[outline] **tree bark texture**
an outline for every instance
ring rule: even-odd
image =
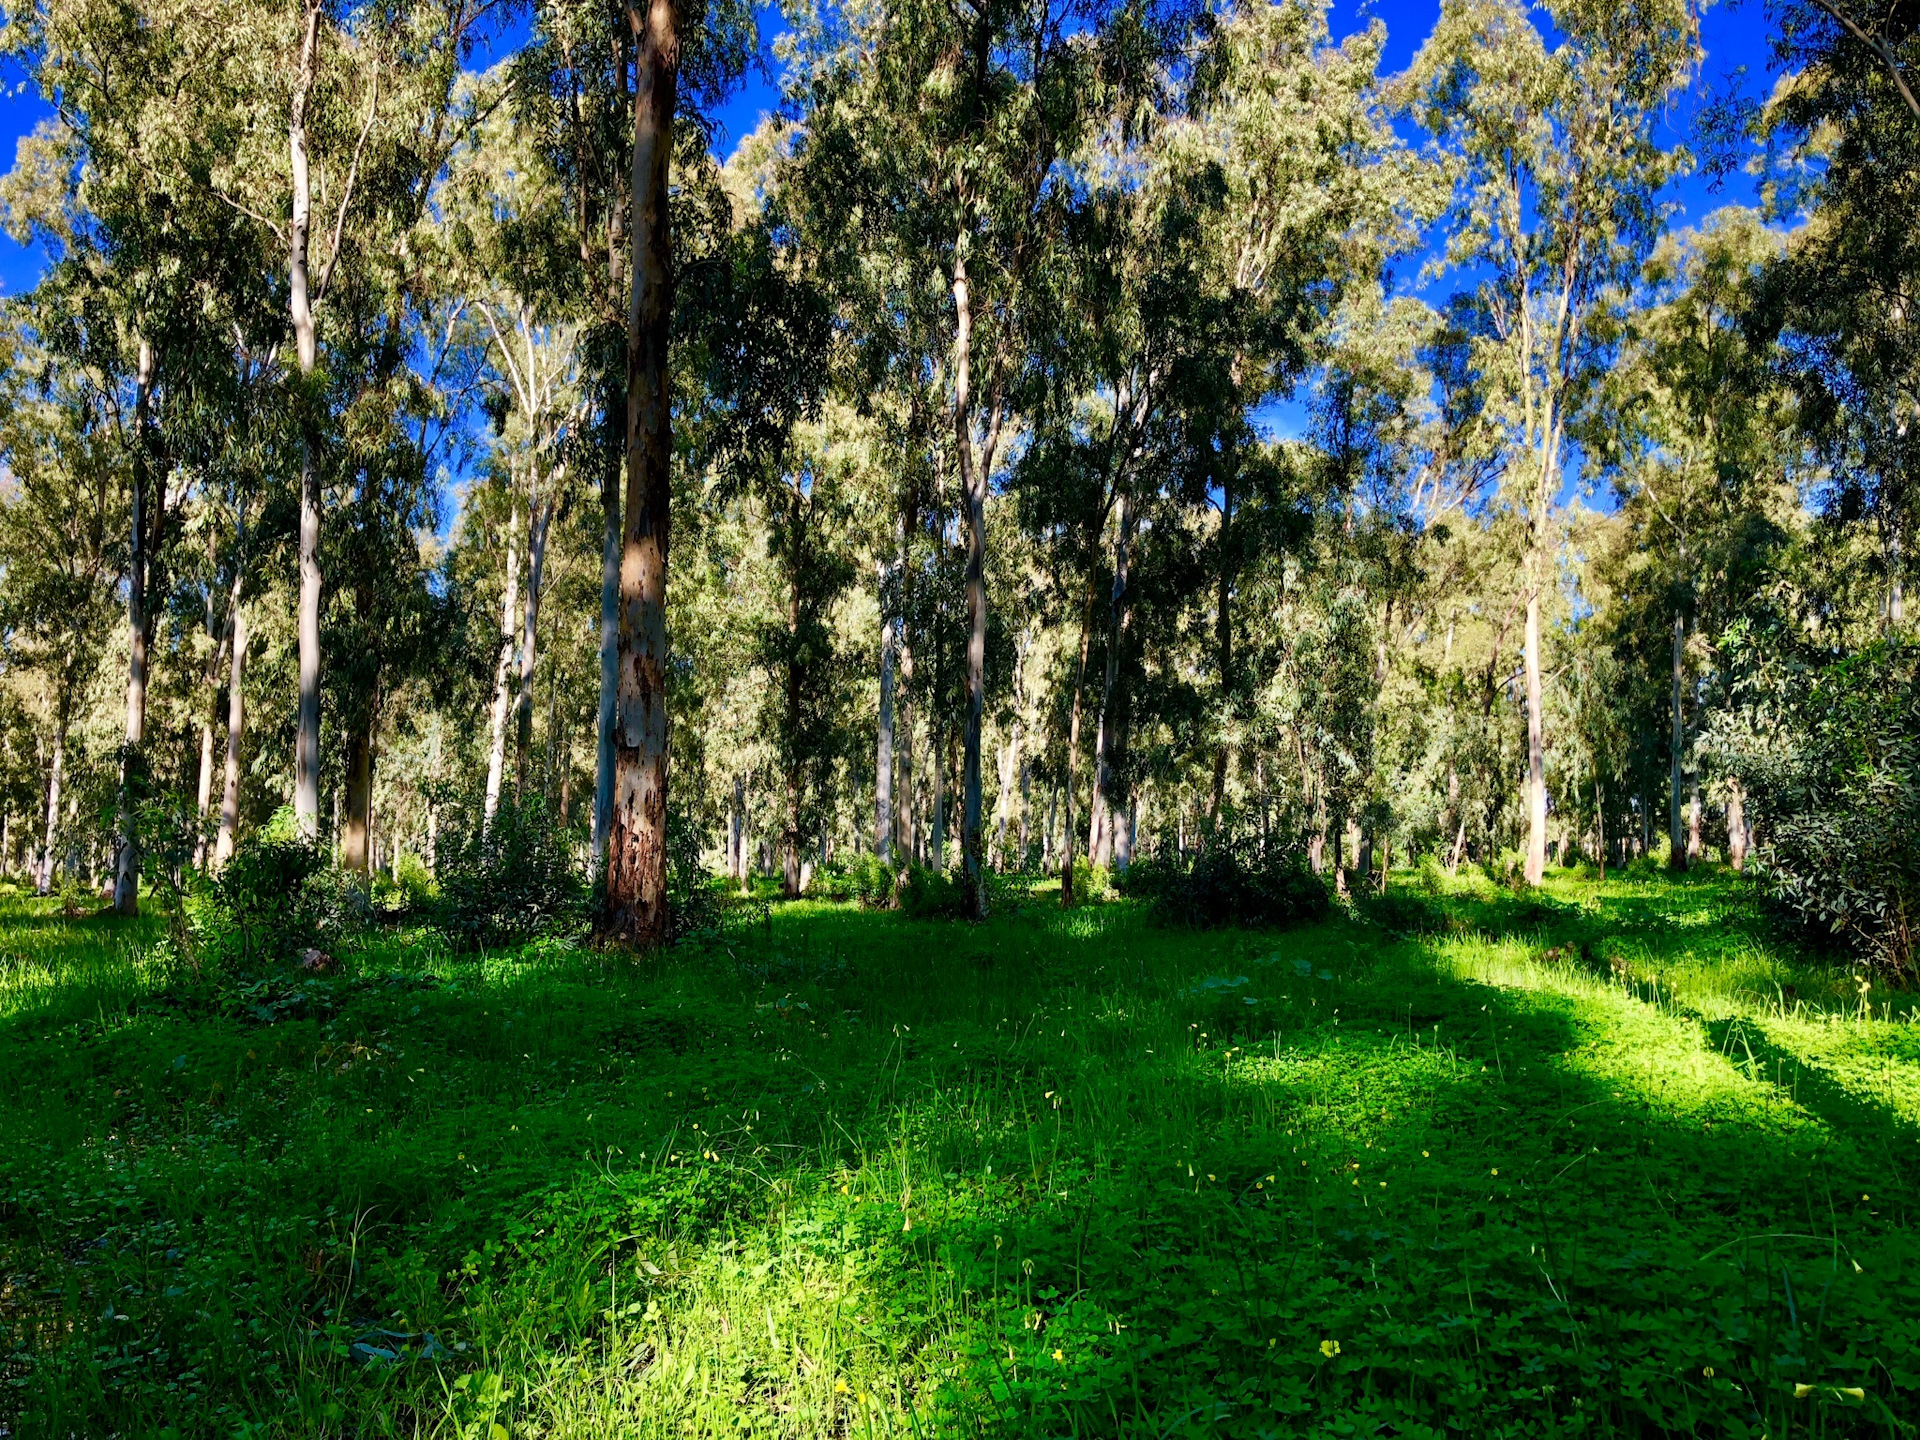
[[[1089,566],[1080,631],[1080,646],[1070,707],[1060,854],[1062,907],[1069,908],[1075,903],[1073,870],[1074,848],[1074,788],[1079,746],[1085,680],[1090,647],[1094,579]]]
[[[969,914],[977,920],[986,916],[986,892],[982,877],[981,756],[988,604],[984,574],[986,547],[985,509],[991,453],[974,456],[971,380],[972,314],[963,235],[957,240],[952,285],[956,313],[954,415],[956,445],[967,525],[965,588],[969,626],[965,676],[966,696],[962,784],[963,814],[961,839],[965,903]]]
[[[1524,874],[1529,885],[1538,885],[1544,877],[1546,850],[1546,789],[1544,775],[1543,687],[1540,654],[1540,602],[1538,568],[1542,561],[1536,553],[1534,576],[1526,599],[1524,663],[1527,711],[1527,792],[1528,838]]]
[[[677,11],[671,0],[644,0],[627,11],[636,42],[636,82],[631,193],[632,286],[628,317],[627,404],[627,481],[620,576],[615,781],[601,932],[607,939],[643,950],[658,947],[669,939],[666,830],[668,773],[667,644],[666,622],[672,445],[668,358],[673,282],[669,197],[671,155],[680,52]]]
[[[310,840],[318,836],[320,753],[320,616],[322,577],[319,560],[321,529],[320,481],[315,469],[315,441],[308,409],[313,397],[303,394],[295,398],[300,407],[299,588],[297,624],[298,690],[295,766],[295,812],[301,833]],[[317,362],[317,335],[311,300],[308,267],[311,195],[306,127],[307,106],[316,74],[322,6],[318,0],[307,0],[302,48],[294,86],[289,119],[289,151],[292,197],[289,243],[290,308],[298,369],[304,388]]]
[[[71,702],[64,689],[57,700],[44,834],[44,843],[36,878],[36,888],[42,896],[51,892],[54,873],[59,816],[65,765],[65,752]]]
[[[224,781],[214,857],[215,868],[222,866],[232,857],[235,850],[240,792],[242,751],[244,740],[244,678],[248,638],[246,617],[241,605],[242,593],[240,582],[236,575],[231,626],[231,646]]]
[[[497,812],[504,781],[506,733],[513,688],[512,670],[516,654],[516,636],[519,617],[518,584],[518,509],[510,509],[507,531],[507,543],[500,640],[497,655],[490,723],[488,775],[484,803],[484,824],[490,826]]]
[[[1684,614],[1676,614],[1673,624],[1670,705],[1670,747],[1669,866],[1676,871],[1686,870],[1688,862],[1688,851],[1684,812],[1685,808],[1684,752],[1685,736],[1683,701],[1685,622]]]
[[[894,713],[895,633],[892,618],[886,613],[884,571],[881,565],[879,592],[881,603],[878,718],[876,751],[874,845],[876,855],[884,862],[891,859],[893,830]]]
[[[1118,788],[1115,750],[1118,726],[1119,678],[1122,648],[1127,627],[1131,511],[1124,491],[1116,497],[1117,523],[1114,555],[1114,573],[1109,602],[1105,669],[1096,754],[1094,810],[1099,821],[1097,839],[1090,847],[1090,857],[1096,865],[1111,866],[1115,825],[1124,823],[1125,799],[1115,793]]]
[[[114,908],[119,915],[137,915],[141,866],[138,807],[145,790],[145,718],[153,615],[149,614],[148,586],[165,510],[165,474],[155,474],[150,433],[155,360],[151,343],[143,338],[139,341],[136,380],[135,434],[132,480],[128,594],[129,674],[127,692],[125,740],[121,765]]]
[[[612,815],[615,767],[615,735],[618,671],[619,585],[622,550],[620,450],[609,444],[602,484],[603,536],[599,645],[599,699],[596,736],[596,768],[591,859],[596,871],[604,862]]]
[[[369,871],[374,748],[371,719],[365,722],[351,724],[345,737],[345,786],[344,815],[340,828],[339,863],[342,868],[363,874]]]
[[[534,692],[537,673],[537,632],[546,546],[555,505],[553,495],[549,492],[543,504],[537,490],[530,498],[529,511],[528,582],[524,593],[516,719],[516,798],[523,798],[527,784],[532,746]],[[557,473],[549,478],[549,491],[559,478]]]
[[[1736,778],[1728,781],[1728,795],[1726,806],[1729,862],[1734,870],[1743,871],[1747,858],[1749,845],[1743,786]]]

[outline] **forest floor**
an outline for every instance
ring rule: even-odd
[[[1916,1435],[1920,1419],[1920,1028],[1912,1002],[1776,947],[1732,881],[1711,873],[1682,881],[1558,878],[1532,898],[1464,884],[1433,897],[1406,879],[1368,911],[1282,934],[1164,932],[1125,901],[1067,912],[1038,902],[976,927],[804,902],[778,907],[718,943],[638,966],[549,941],[513,955],[457,958],[423,933],[390,933],[345,954],[339,976],[212,985],[160,967],[153,921],[68,920],[29,897],[0,898],[0,1430],[15,1437],[1099,1435],[1182,1436]]]

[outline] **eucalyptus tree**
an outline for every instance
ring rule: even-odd
[[[664,944],[670,933],[667,842],[668,688],[667,590],[673,468],[673,403],[669,349],[674,326],[676,257],[671,183],[674,165],[694,160],[705,131],[698,107],[722,97],[743,70],[753,31],[750,12],[730,0],[707,6],[698,0],[651,0],[626,12],[634,34],[633,144],[628,199],[630,253],[625,412],[627,464],[620,567],[612,817],[607,838],[605,903],[597,925],[607,939],[644,948]],[[683,92],[690,112],[676,128]]]
[[[1101,120],[1124,110],[1119,95],[1148,93],[1165,38],[1150,7],[1107,3],[1068,10],[1024,0],[956,8],[915,2],[868,11],[796,6],[789,54],[794,98],[808,109],[800,153],[820,242],[865,257],[865,276],[886,298],[865,311],[890,321],[875,339],[927,379],[937,374],[966,533],[967,638],[961,845],[970,912],[982,916],[981,738],[987,680],[987,502],[996,463],[1033,360],[1029,333],[1074,195],[1053,179]],[[916,331],[932,342],[933,355],[914,354],[905,344]]]
[[[1623,525],[1604,564],[1615,602],[1607,619],[1624,671],[1665,692],[1665,724],[1648,728],[1667,736],[1669,864],[1680,870],[1700,851],[1698,777],[1688,777],[1699,716],[1687,714],[1703,670],[1710,672],[1721,635],[1769,584],[1800,507],[1792,397],[1775,372],[1780,356],[1750,325],[1753,282],[1781,253],[1781,243],[1754,212],[1732,208],[1662,242],[1648,263],[1649,303],[1636,314],[1601,416],[1606,428],[1583,435],[1587,451],[1611,464]],[[1735,778],[1727,800],[1735,849],[1744,852],[1744,801]]]
[[[1170,159],[1202,202],[1193,219],[1200,256],[1190,282],[1216,306],[1222,329],[1211,346],[1218,368],[1209,402],[1213,411],[1200,465],[1187,477],[1191,501],[1217,513],[1213,673],[1219,714],[1210,813],[1220,813],[1244,689],[1234,658],[1233,592],[1247,549],[1233,534],[1236,506],[1246,495],[1239,464],[1252,436],[1246,416],[1271,398],[1289,395],[1326,355],[1334,312],[1351,287],[1373,288],[1387,262],[1414,242],[1414,226],[1436,208],[1432,175],[1396,137],[1377,69],[1386,31],[1377,21],[1336,46],[1330,38],[1325,0],[1256,1],[1225,10],[1200,50],[1182,115],[1168,139]]]
[[[84,691],[100,665],[113,609],[117,540],[127,521],[117,445],[92,425],[85,390],[33,363],[37,356],[16,350],[9,368],[6,402],[0,414],[0,445],[10,481],[0,503],[0,649],[12,676],[37,675],[43,687],[48,732],[44,743],[44,829],[34,880],[42,894],[52,887],[70,728]]]
[[[1630,305],[1638,269],[1665,225],[1660,190],[1686,163],[1685,153],[1661,148],[1657,131],[1668,105],[1684,92],[1700,53],[1695,9],[1679,0],[1620,6],[1609,0],[1555,0],[1536,9],[1517,0],[1449,0],[1408,77],[1417,112],[1447,155],[1454,183],[1445,255],[1448,264],[1485,274],[1473,289],[1484,365],[1509,452],[1503,488],[1526,522],[1527,544],[1522,579],[1527,710],[1526,879],[1538,884],[1545,864],[1547,806],[1541,636],[1542,595],[1553,585],[1554,514],[1568,457],[1568,433],[1610,366],[1622,312]],[[1551,50],[1541,25],[1551,26],[1558,42]]]
[[[221,54],[201,44],[190,12],[156,15],[79,0],[51,0],[15,11],[7,36],[55,107],[57,119],[14,178],[14,215],[49,241],[54,263],[32,296],[30,323],[39,341],[89,389],[97,419],[120,443],[129,501],[126,579],[129,667],[118,809],[115,905],[123,914],[137,911],[141,862],[137,819],[147,785],[147,702],[159,598],[166,592],[168,554],[190,491],[231,442],[231,421],[239,410],[233,336],[261,333],[259,309],[267,300],[257,247],[247,219],[219,201],[209,181],[222,134],[206,108],[181,99],[219,91]]]
[[[1781,87],[1757,119],[1777,160],[1768,173],[1770,203],[1777,214],[1807,217],[1762,275],[1753,323],[1784,346],[1783,369],[1797,393],[1800,427],[1818,445],[1831,479],[1818,497],[1828,514],[1861,519],[1876,552],[1882,623],[1896,627],[1907,622],[1905,583],[1920,506],[1920,438],[1912,421],[1920,400],[1920,242],[1907,218],[1920,198],[1919,32],[1912,3],[1863,6],[1852,0],[1791,0],[1776,5],[1778,59],[1795,81]]]

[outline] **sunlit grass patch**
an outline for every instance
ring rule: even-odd
[[[636,964],[563,943],[457,958],[417,933],[376,936],[333,977],[277,980],[241,994],[146,973],[88,935],[0,1023],[10,1148],[0,1159],[0,1271],[10,1275],[18,1433],[221,1433],[247,1423],[266,1435],[540,1435],[1319,1434],[1354,1425],[1481,1434],[1714,1433],[1803,1422],[1802,1384],[1867,1395],[1822,1402],[1827,1433],[1884,1433],[1919,1389],[1899,1358],[1920,1348],[1911,1159],[1902,1160],[1912,1027],[1847,1011],[1714,1010],[1699,997],[1751,993],[1764,965],[1818,973],[1739,930],[1667,926],[1649,906],[1613,935],[1614,888],[1574,883],[1535,898],[1465,888],[1421,902],[1458,907],[1448,932],[1391,932],[1361,915],[1279,935],[1155,930],[1132,905],[1021,909],[974,928],[802,901],[710,946]],[[86,1014],[99,966],[131,965],[135,982],[108,1028]],[[1792,1053],[1831,1077],[1819,1096],[1770,1063]],[[1731,903],[1703,884],[1672,903]],[[1756,1050],[1724,1029],[1745,1016]]]

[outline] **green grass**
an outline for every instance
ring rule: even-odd
[[[1723,876],[1684,881],[1555,879],[1539,897],[1408,880],[1372,915],[1279,935],[1165,933],[1130,905],[1025,909],[977,928],[798,902],[711,948],[636,967],[554,944],[470,961],[415,935],[365,945],[334,978],[221,987],[166,973],[142,948],[158,931],[50,916],[39,901],[0,898],[0,1312],[7,1335],[0,1431],[14,1436],[1189,1436],[1914,1435],[1920,1410],[1920,1032],[1911,1005],[1776,949]]]

